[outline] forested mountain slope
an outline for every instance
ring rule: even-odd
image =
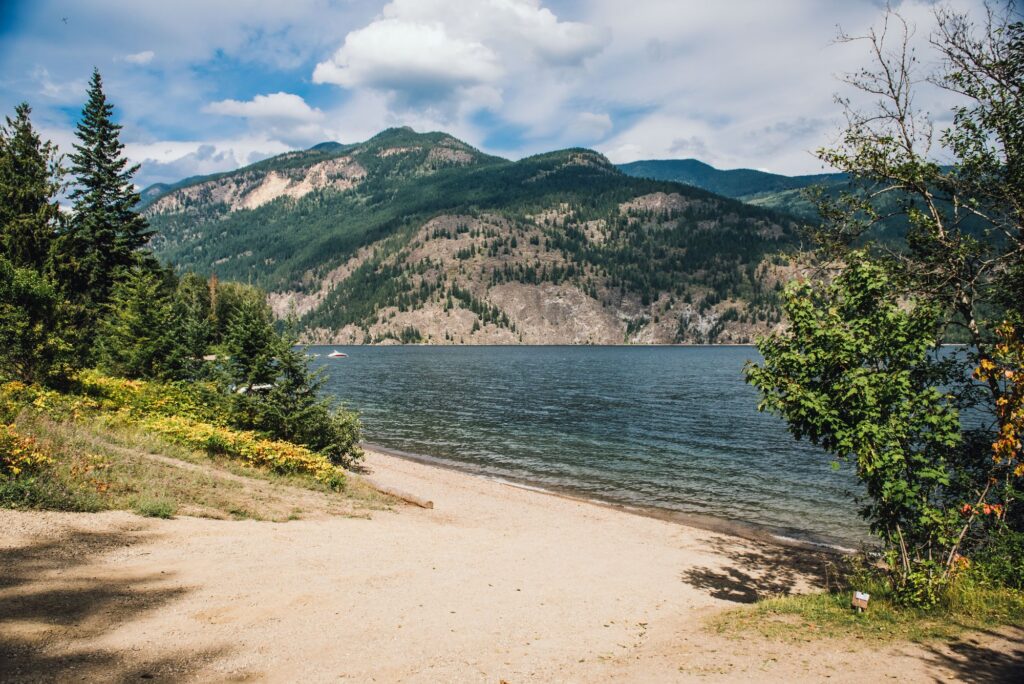
[[[267,289],[278,315],[296,314],[310,340],[346,342],[518,343],[743,342],[778,323],[775,293],[786,267],[783,255],[794,244],[799,222],[790,216],[751,206],[682,184],[626,176],[597,152],[583,149],[562,150],[512,162],[487,155],[444,133],[418,133],[405,128],[387,130],[359,145],[322,144],[306,151],[284,154],[233,172],[146,190],[146,214],[159,235],[153,242],[158,254],[181,268],[255,283]]]
[[[804,196],[803,191],[810,186],[820,186],[827,191],[836,192],[847,187],[848,178],[845,174],[834,173],[794,176],[788,176],[750,169],[721,170],[695,159],[665,159],[661,160],[644,160],[617,165],[620,170],[631,176],[679,182],[756,205],[784,211],[807,218],[817,218],[817,212],[812,203]]]

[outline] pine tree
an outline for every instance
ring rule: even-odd
[[[207,353],[212,341],[213,325],[210,302],[211,289],[202,277],[190,272],[185,274],[178,283],[174,298],[174,316],[177,326],[173,334],[176,341],[175,349],[169,362],[172,376],[177,379],[198,379],[203,375],[205,370],[203,358]]]
[[[96,344],[100,366],[112,374],[130,378],[157,378],[166,376],[170,371],[178,343],[177,332],[179,328],[168,287],[160,275],[147,268],[136,267],[128,272],[125,278],[116,284],[112,290],[106,314],[98,327]]]
[[[322,374],[310,370],[305,350],[296,348],[297,340],[295,336],[296,321],[292,318],[288,323],[288,330],[279,340],[276,361],[277,375],[272,389],[266,394],[260,427],[280,438],[308,445],[316,441],[315,429],[323,425],[328,417],[326,405],[318,395],[325,381]]]
[[[271,384],[276,380],[277,372],[276,358],[281,346],[278,333],[274,327],[272,314],[265,302],[254,297],[246,297],[240,301],[230,318],[224,338],[224,345],[230,359],[228,369],[232,382],[239,388],[248,391],[254,386]]]
[[[272,313],[263,298],[247,297],[240,301],[230,317],[224,337],[223,348],[227,355],[227,362],[224,367],[229,389],[233,394],[232,423],[247,429],[265,429],[267,407],[267,389],[277,382],[279,371],[278,357],[283,348],[280,336],[274,327]]]
[[[29,268],[41,273],[45,270],[62,218],[59,206],[55,198],[61,187],[61,169],[56,147],[51,141],[43,142],[32,126],[30,119],[31,109],[26,102],[16,106],[14,119],[6,117],[6,126],[0,127],[0,250],[16,268]]]
[[[70,292],[91,303],[105,303],[120,271],[146,261],[141,251],[152,234],[145,219],[134,210],[140,198],[131,181],[139,165],[129,166],[119,139],[120,126],[112,121],[113,106],[106,100],[99,71],[94,69],[86,104],[76,131],[78,141],[70,158],[76,184],[69,196],[74,210],[64,256],[69,262]]]

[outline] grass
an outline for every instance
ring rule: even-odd
[[[719,633],[740,638],[753,632],[768,638],[789,641],[804,641],[814,638],[854,639],[870,641],[924,641],[952,638],[964,632],[1010,625],[1024,628],[1024,592],[1003,587],[987,586],[974,580],[969,573],[948,589],[941,604],[934,609],[926,611],[900,606],[893,599],[891,591],[879,573],[862,570],[846,580],[842,587],[830,592],[769,598],[752,605],[718,614],[710,620],[708,627]],[[858,613],[850,607],[853,588],[871,593],[868,611]]]
[[[211,465],[234,475],[261,480],[271,483],[297,487],[327,494],[338,494],[337,490],[310,475],[299,473],[283,474],[252,466],[231,457],[203,452],[180,445],[134,424],[100,417],[95,420],[94,429],[107,446],[114,445],[124,448],[142,450],[198,465]],[[350,475],[341,494],[344,498],[375,508],[382,508],[393,504],[394,500],[371,487],[358,477]]]
[[[173,517],[177,510],[177,505],[172,501],[164,499],[141,499],[136,503],[135,512],[142,516],[169,519]]]
[[[39,413],[24,412],[16,419],[18,432],[34,438],[53,456],[53,463],[29,477],[0,480],[0,507],[73,511],[131,510],[145,516],[167,518],[180,514],[214,518],[286,521],[299,518],[299,511],[308,514],[364,516],[373,510],[386,508],[394,502],[354,477],[348,479],[344,492],[335,491],[310,475],[280,475],[226,458],[218,458],[174,444],[137,426],[124,425],[102,418],[86,418],[75,421],[55,421]]]

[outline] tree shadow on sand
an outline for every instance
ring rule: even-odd
[[[801,583],[824,585],[829,575],[830,561],[834,560],[830,554],[808,551],[802,549],[756,543],[737,538],[714,537],[709,544],[716,553],[727,559],[728,563],[724,568],[694,567],[681,572],[682,580],[695,588],[707,591],[713,598],[738,603],[754,603],[760,598],[789,594]]]
[[[159,658],[148,658],[136,654],[88,647],[88,643],[184,595],[188,589],[167,586],[169,574],[143,575],[110,579],[79,572],[107,553],[145,543],[146,537],[137,533],[72,531],[24,546],[0,550],[0,681],[57,681],[76,680],[121,682],[147,680],[174,680],[185,678],[225,654],[225,649],[210,649],[199,652],[169,652],[159,646]]]
[[[1011,627],[1000,631],[986,630],[976,631],[965,637],[943,644],[931,644],[927,646],[926,661],[940,671],[951,672],[957,681],[972,683],[1024,683],[1024,629]],[[947,677],[936,677],[936,682],[949,681]]]

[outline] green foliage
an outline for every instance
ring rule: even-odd
[[[1007,587],[980,584],[968,575],[959,575],[951,582],[929,593],[928,608],[907,604],[905,597],[897,594],[886,573],[854,557],[849,564],[843,563],[828,592],[766,598],[755,605],[724,612],[712,618],[711,626],[718,632],[739,637],[753,631],[768,637],[804,641],[812,637],[840,639],[864,639],[872,642],[917,641],[954,637],[966,630],[986,630],[1005,625],[1024,626],[1024,593]],[[854,590],[868,593],[871,597],[867,611],[858,613],[850,607]]]
[[[948,459],[961,442],[959,413],[941,389],[943,369],[931,353],[937,345],[939,310],[923,302],[900,302],[898,287],[884,267],[857,252],[830,285],[796,283],[787,288],[783,306],[790,326],[786,332],[760,340],[758,345],[765,362],[746,366],[747,379],[763,393],[760,408],[785,417],[794,436],[818,444],[837,458],[855,460],[858,476],[865,485],[869,500],[862,512],[873,528],[899,556],[897,585],[906,590],[908,601],[931,601],[936,582],[943,572],[932,567],[932,558],[945,560],[956,543],[955,530],[960,519],[956,503],[943,496],[951,480]]]
[[[17,267],[32,269],[42,274],[48,267],[54,241],[62,224],[62,217],[56,197],[61,187],[62,172],[56,146],[50,141],[43,142],[33,128],[29,118],[32,109],[25,102],[16,107],[14,120],[7,116],[6,126],[0,128],[0,252]]]
[[[175,344],[168,364],[175,376],[182,379],[194,379],[203,377],[206,373],[205,357],[215,341],[214,335],[216,331],[211,304],[211,290],[216,288],[194,273],[187,273],[180,279],[174,292],[172,307],[175,326]]]
[[[222,344],[227,336],[228,329],[235,317],[236,312],[243,306],[258,309],[265,306],[266,293],[254,286],[233,282],[220,282],[214,277],[208,287],[210,301],[211,337],[211,344],[216,345]]]
[[[170,382],[132,381],[108,376],[96,371],[89,370],[79,373],[72,388],[76,393],[94,402],[91,408],[107,411],[126,411],[142,416],[158,415],[163,416],[180,416],[220,425],[227,424],[230,405],[228,398],[212,381],[174,381]],[[33,403],[32,392],[27,392],[20,397],[21,402]],[[69,411],[58,412],[57,418],[67,418]],[[11,400],[18,401],[20,396],[15,393]],[[61,395],[47,397],[59,400]],[[63,395],[68,398],[73,395]]]
[[[138,500],[135,510],[139,515],[164,519],[171,519],[177,511],[177,507],[175,503],[166,499],[152,498],[146,498]]]
[[[90,83],[88,99],[76,129],[77,142],[70,160],[75,182],[69,196],[73,203],[73,214],[68,232],[61,236],[59,270],[68,295],[91,304],[105,304],[114,285],[119,278],[119,272],[137,265],[144,256],[140,252],[153,234],[145,220],[135,209],[140,199],[131,180],[139,166],[129,166],[119,136],[121,126],[113,122],[113,106],[106,100],[99,71],[94,70]]]
[[[31,125],[29,105],[23,103],[16,107],[14,119],[6,118],[6,125],[0,128],[0,341],[0,375],[31,382],[51,383],[62,381],[75,365],[70,345],[73,310],[63,299],[51,276],[53,243],[63,222],[56,197],[61,187],[61,170],[55,144],[42,141]]]
[[[504,282],[572,284],[616,306],[626,293],[650,304],[666,293],[713,293],[719,300],[742,296],[761,310],[774,310],[774,293],[763,291],[755,267],[769,255],[794,245],[798,226],[793,219],[685,186],[624,176],[595,151],[575,149],[534,156],[515,162],[489,157],[444,134],[417,134],[409,130],[391,130],[359,145],[281,155],[223,177],[246,186],[270,171],[292,176],[314,163],[347,155],[364,168],[367,175],[346,191],[322,189],[296,199],[279,199],[254,209],[233,209],[210,200],[201,190],[174,209],[155,210],[149,221],[162,232],[155,244],[158,253],[181,268],[255,282],[266,289],[312,291],[327,273],[373,243],[374,254],[357,265],[302,321],[304,327],[372,326],[382,308],[411,309],[476,283],[493,286]],[[407,261],[420,226],[441,213],[498,222],[500,232],[454,250],[453,259],[470,269],[465,278],[435,271],[429,278]],[[643,194],[679,193],[686,208],[676,211],[620,210],[620,205]],[[472,309],[483,321],[511,329],[507,314],[496,310],[474,286]],[[463,165],[437,165],[435,151],[457,150],[469,157]],[[540,264],[522,254],[528,244],[560,257],[556,263]],[[597,242],[586,237],[590,221],[607,225],[608,238]],[[429,239],[455,238],[471,232],[467,224],[458,230],[436,229]],[[501,259],[494,270],[474,272],[477,258]],[[557,221],[537,222],[536,216],[564,206],[564,215]]]
[[[98,327],[96,340],[97,356],[101,368],[108,373],[134,379],[167,377],[172,372],[169,364],[177,358],[176,350],[181,343],[173,301],[164,280],[150,269],[135,267],[113,287],[105,314]]]
[[[240,301],[228,322],[223,344],[223,348],[227,356],[226,365],[228,375],[236,388],[245,391],[238,395],[243,403],[256,394],[253,390],[253,386],[272,384],[279,374],[277,359],[283,345],[275,326],[270,307],[261,299],[247,298]]]
[[[16,268],[4,257],[0,255],[0,341],[0,375],[25,381],[49,384],[61,382],[77,366],[72,352],[69,307],[53,285],[36,271],[25,268]]]
[[[1024,531],[1017,531],[1004,524],[1000,524],[984,538],[971,555],[968,573],[972,580],[985,586],[996,587],[1006,587],[1024,592]]]
[[[784,416],[796,437],[807,437],[840,458],[853,456],[870,498],[864,512],[885,540],[896,601],[928,609],[939,604],[953,587],[961,564],[983,559],[979,566],[999,567],[985,551],[995,530],[1019,531],[1021,515],[1014,512],[1022,474],[1018,374],[1022,371],[1019,327],[1024,266],[1024,209],[1019,201],[1024,187],[1024,61],[1021,57],[1024,27],[1010,11],[989,13],[981,36],[968,16],[940,8],[933,43],[944,62],[932,80],[966,96],[941,138],[954,163],[942,167],[931,154],[934,138],[929,118],[913,106],[918,62],[909,41],[914,29],[896,12],[887,12],[883,29],[843,41],[866,41],[877,63],[848,76],[848,83],[879,100],[869,111],[856,110],[845,99],[847,127],[839,147],[818,152],[823,160],[849,175],[856,188],[837,197],[821,196],[819,207],[825,222],[816,236],[820,260],[841,264],[833,284],[791,286],[785,307],[791,330],[760,342],[765,364],[748,368],[748,378],[764,393],[762,407]],[[906,221],[905,239],[892,250],[871,246],[873,257],[855,248],[873,228],[895,216]],[[961,354],[976,370],[955,360],[939,361],[927,351],[948,335],[943,325],[957,330],[966,344]],[[971,409],[981,416],[982,427],[962,431],[958,409]],[[999,550],[1012,569],[1013,544]]]
[[[296,347],[290,333],[283,335],[277,332],[268,306],[263,301],[242,300],[228,325],[223,348],[228,357],[224,368],[232,395],[232,423],[239,427],[261,431],[280,439],[307,446],[329,457],[333,463],[350,466],[362,457],[359,446],[360,426],[357,415],[346,411],[334,411],[329,402],[319,395],[324,381],[320,373],[309,370],[309,362],[304,350]]]

